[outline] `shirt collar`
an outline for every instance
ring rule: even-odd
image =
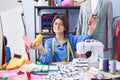
[[[55,37],[53,38],[54,40],[55,45],[54,43],[54,45],[58,47],[60,46],[57,41]],[[66,41],[64,44],[67,43]]]

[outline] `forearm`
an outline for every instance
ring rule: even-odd
[[[43,54],[40,58],[40,62],[43,64],[48,64],[52,62],[52,59],[50,55],[44,55],[43,57]]]
[[[41,45],[39,46],[39,50],[42,56],[43,55],[44,57],[45,53],[46,55],[44,47]]]
[[[93,31],[89,29],[87,33],[89,35],[87,36],[92,36],[94,32]]]

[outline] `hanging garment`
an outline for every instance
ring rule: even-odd
[[[120,63],[120,19],[119,19],[116,26],[116,36],[118,40],[118,57],[117,59]]]
[[[104,44],[105,48],[105,50],[110,49],[112,49],[113,45],[112,36],[112,21],[113,17],[112,2],[109,0],[99,0],[99,1],[95,10],[94,13],[92,13],[91,4],[90,0],[86,0],[85,2],[81,4],[81,6],[79,16],[77,27],[77,35],[83,34],[87,33],[88,28],[88,24],[87,23],[88,19],[90,19],[92,14],[98,15],[97,16],[99,21],[98,22],[95,33],[93,34],[93,38],[98,40]]]
[[[120,16],[117,16],[113,18],[112,27],[113,40],[113,50],[112,59],[116,59],[117,61],[118,55],[118,46],[115,45],[118,45],[118,38],[116,36],[116,31],[117,23],[120,19]]]
[[[116,31],[117,23],[120,19],[120,16],[117,16],[113,18],[112,26],[113,38],[113,40],[116,36]]]

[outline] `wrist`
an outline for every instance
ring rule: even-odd
[[[92,30],[88,30],[88,33],[87,31],[88,36],[92,36],[93,35],[93,31]]]

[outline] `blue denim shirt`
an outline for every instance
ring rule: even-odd
[[[45,48],[46,54],[45,55],[40,57],[40,62],[44,64],[47,64],[52,62],[52,40],[55,39],[54,46],[54,62],[60,62],[64,60],[67,60],[67,42],[65,42],[62,46],[61,48],[60,46],[57,42],[55,38],[49,38],[51,39],[47,39],[45,43]],[[76,35],[69,34],[65,36],[68,38],[73,51],[75,57],[76,47],[77,42],[81,42],[86,40],[87,39],[91,39],[91,36],[86,35],[88,34],[78,36]],[[72,57],[70,54],[70,61],[72,61]]]

